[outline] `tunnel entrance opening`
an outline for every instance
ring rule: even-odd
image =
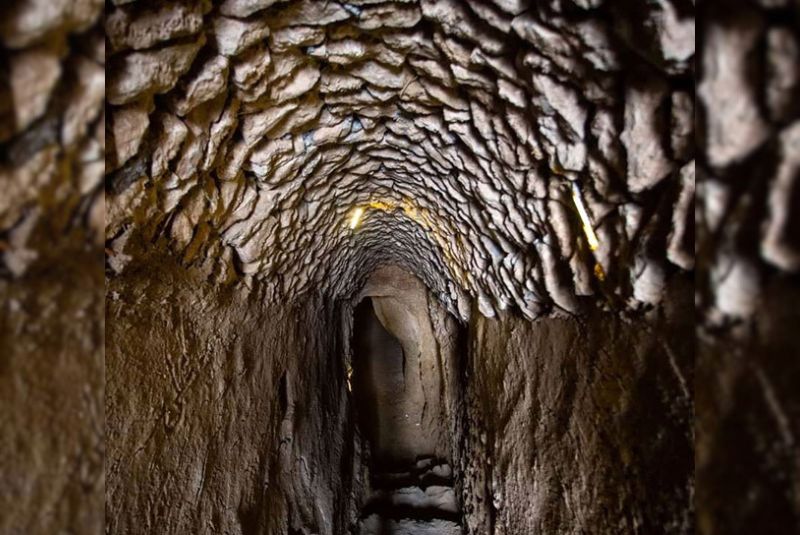
[[[398,268],[384,268],[373,274],[354,310],[353,333],[352,388],[358,426],[366,445],[366,466],[369,486],[361,512],[358,533],[362,535],[419,534],[462,534],[460,509],[455,492],[455,475],[452,461],[456,380],[454,373],[456,341],[452,339],[456,330],[448,328],[440,315],[446,313],[417,278]]]

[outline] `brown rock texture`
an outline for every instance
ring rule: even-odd
[[[582,318],[541,319],[531,322],[505,313],[494,320],[479,317],[470,327],[468,359],[464,364],[465,435],[459,452],[466,523],[470,533],[695,533],[693,461],[693,314],[687,279],[675,279],[668,290],[668,307],[647,318],[625,318],[598,310]]]
[[[5,1],[0,9],[0,490],[0,534],[103,533],[104,525],[105,456],[103,255],[104,229],[104,132],[105,54],[100,21],[103,3],[97,0],[59,1]]]
[[[798,40],[797,6],[787,2],[708,2],[701,12],[703,42],[698,90],[700,101],[698,120],[702,156],[697,168],[696,248],[697,252],[696,305],[702,313],[697,334],[697,430],[696,451],[698,532],[705,534],[757,532],[775,534],[797,531],[800,521],[800,473],[797,466],[800,400],[795,387],[798,377],[795,306],[798,284],[796,215],[799,208],[796,191],[798,110],[788,103],[797,92],[798,65],[795,60]]]
[[[798,346],[794,336],[800,255],[798,224],[800,6],[789,0],[405,0],[8,0],[0,12],[0,533],[441,535],[793,533],[800,525]]]
[[[102,251],[96,248],[88,251],[61,250],[57,256],[36,263],[20,278],[12,282],[0,280],[0,446],[0,533],[42,535],[61,532],[102,533],[104,526],[104,504],[105,416],[104,401],[105,375],[103,355],[104,335]]]
[[[358,479],[359,443],[354,440],[352,415],[346,410],[345,363],[338,341],[340,330],[334,310],[315,300],[277,308],[268,307],[257,289],[247,294],[233,288],[209,284],[199,272],[186,270],[170,258],[149,257],[144,269],[133,269],[110,283],[107,304],[109,320],[106,345],[107,505],[106,531],[115,533],[300,533],[304,530],[319,533],[344,533],[353,518]]]

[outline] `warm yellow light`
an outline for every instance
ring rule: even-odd
[[[584,204],[580,190],[574,181],[572,184],[572,197],[582,223],[582,227],[587,239],[590,250],[594,251],[599,248],[599,241],[593,227],[591,220]]]
[[[350,228],[353,229],[357,228],[364,213],[364,208],[358,206],[353,212],[350,221]]]
[[[401,209],[406,216],[424,226],[426,222],[425,213],[416,207],[411,200],[404,200],[400,203],[392,201],[377,201],[373,200],[368,202],[365,206],[355,208],[350,215],[349,226],[352,229],[357,228],[361,221],[365,212],[367,209],[385,212],[393,212],[396,210]]]
[[[380,201],[372,201],[368,204],[370,208],[377,210],[385,211],[386,212],[394,210],[395,206],[393,203],[389,203]]]
[[[405,215],[413,220],[418,221],[419,219],[417,208],[409,202],[405,202],[403,208],[403,212],[404,210]]]
[[[594,269],[594,273],[598,280],[603,281],[605,281],[606,277],[605,272],[601,264],[599,262],[595,264]]]

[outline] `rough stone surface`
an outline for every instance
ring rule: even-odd
[[[502,533],[692,533],[733,533],[791,533],[798,522],[796,314],[797,228],[797,6],[785,0],[723,2],[562,0],[372,1],[177,0],[18,0],[2,6],[0,99],[0,437],[0,531],[12,533],[101,533],[152,533]],[[426,287],[427,315],[418,307],[402,321],[440,346],[413,361],[429,370],[409,386],[411,412],[435,440],[395,442],[427,457],[390,466],[373,464],[373,440],[347,384],[356,336],[351,316],[373,273],[391,264],[412,274]],[[106,289],[109,322],[108,397],[104,415],[101,292]],[[693,381],[690,321],[693,277],[699,378]],[[697,428],[697,483],[691,475],[691,445]],[[96,277],[104,244],[107,283]],[[695,19],[701,21],[701,49],[695,58]],[[597,235],[596,247],[583,227],[582,211]],[[697,426],[692,425],[692,383],[697,394]]]
[[[258,11],[265,9],[278,2],[278,0],[225,0],[221,3],[220,12],[227,16],[244,18],[249,16]]]
[[[0,279],[0,452],[0,508],[0,532],[40,535],[61,532],[102,533],[104,528],[104,424],[104,324],[102,250],[96,246],[88,250],[75,249],[69,241],[50,243],[52,256],[41,256],[15,281]]]
[[[470,533],[692,533],[694,529],[693,492],[693,413],[692,306],[688,279],[675,280],[669,291],[670,301],[658,318],[623,320],[613,314],[595,312],[580,320],[543,318],[532,322],[503,313],[493,320],[478,316],[470,328],[465,397],[467,422],[460,462],[467,525]]]
[[[164,42],[196,34],[200,32],[203,26],[203,15],[210,9],[210,2],[199,0],[191,0],[157,4],[151,9],[143,10],[136,5],[129,9],[124,8],[113,10],[105,20],[105,32],[114,51],[129,49],[144,49],[152,47]]]
[[[49,103],[54,88],[61,74],[61,67],[58,54],[54,51],[45,47],[35,47],[15,54],[11,57],[9,83],[16,113],[15,122],[16,131],[24,130],[44,114]]]
[[[706,332],[699,338],[696,349],[697,369],[697,413],[696,461],[697,483],[697,529],[699,533],[745,532],[778,533],[791,532],[800,522],[800,512],[796,499],[800,470],[798,466],[796,438],[800,430],[796,416],[800,410],[795,386],[800,378],[800,369],[796,358],[799,349],[796,334],[798,288],[796,282],[785,278],[776,278],[761,286],[758,308],[754,312],[754,321],[744,330],[738,330],[732,335]]]
[[[105,217],[103,184],[105,143],[103,38],[98,30],[102,1],[42,1],[4,2],[0,19],[0,61],[3,65],[0,83],[0,250],[0,489],[0,532],[5,534],[102,533],[104,529],[104,358],[103,250]]]
[[[181,116],[185,116],[200,104],[213,99],[221,94],[226,88],[229,66],[228,60],[222,56],[214,56],[200,66],[198,70],[185,84],[183,94],[177,95],[173,103],[176,113]]]
[[[672,165],[667,156],[662,137],[658,133],[664,129],[659,123],[659,117],[663,115],[660,108],[664,105],[666,96],[666,87],[662,80],[637,76],[626,94],[625,128],[620,137],[627,151],[628,163],[628,186],[631,192],[639,192],[652,187],[663,179],[672,170]]]
[[[763,24],[756,10],[733,10],[710,22],[707,29],[706,44],[702,58],[706,75],[698,86],[698,93],[706,108],[708,156],[712,165],[723,167],[747,156],[767,138],[768,130],[757,101],[756,89],[750,81],[753,64],[751,52],[755,46],[763,30]]]
[[[143,96],[166,92],[177,83],[181,75],[188,71],[198,51],[205,41],[203,36],[195,42],[175,45],[152,51],[135,52],[117,58],[112,64],[107,89],[107,102],[118,105],[125,104]]]
[[[178,254],[201,225],[198,259],[219,245],[233,247],[244,274],[266,283],[275,302],[322,287],[332,296],[347,297],[358,291],[346,274],[366,275],[363,264],[374,231],[405,218],[423,240],[406,249],[436,254],[446,270],[417,274],[445,289],[450,311],[470,309],[458,296],[482,297],[485,310],[512,306],[521,310],[570,311],[607,291],[619,293],[635,308],[658,303],[661,285],[651,283],[653,271],[632,270],[630,266],[646,264],[643,251],[653,249],[649,237],[667,234],[687,210],[677,201],[682,182],[679,171],[694,158],[694,97],[683,81],[692,74],[694,18],[664,0],[628,16],[598,5],[630,28],[646,25],[657,30],[656,41],[646,43],[661,59],[639,56],[639,33],[606,25],[600,12],[580,20],[513,3],[494,6],[479,0],[468,2],[323,3],[228,0],[206,15],[203,31],[176,35],[160,47],[119,51],[114,58],[108,100],[112,107],[165,92],[169,110],[184,118],[190,133],[175,169],[183,185],[178,190],[168,181],[158,181],[155,193],[134,206],[113,195],[109,231],[112,236],[141,216],[182,223],[159,225],[164,233],[175,229]],[[174,8],[112,7],[109,18],[130,21],[120,26],[121,35],[151,35],[135,24],[164,19],[190,25],[191,13],[206,11],[203,3],[177,3]],[[578,210],[569,193],[574,180],[591,202],[587,212],[596,230],[602,217],[609,240],[616,241],[629,212],[644,215],[619,248],[606,243],[602,254],[589,251]],[[138,171],[157,155],[159,175],[164,172],[163,149],[145,145],[129,162],[145,162],[109,179],[123,191],[131,179],[154,179]],[[226,197],[214,187],[205,206],[178,201],[178,193],[220,180],[238,183]],[[679,256],[660,253],[662,261],[681,268],[691,264],[690,249],[683,247]],[[366,208],[364,227],[353,232],[346,221],[356,207]],[[554,240],[554,217],[569,219],[570,238]],[[655,210],[656,198],[683,211]],[[613,275],[602,279],[592,275],[599,264]],[[219,114],[235,101],[239,107],[236,116]],[[559,250],[541,250],[542,243],[559,243]],[[549,207],[565,205],[569,208],[554,216]],[[633,63],[620,70],[621,56]],[[352,259],[352,266],[333,257]],[[281,283],[269,274],[281,272]]]
[[[97,19],[103,9],[103,0],[27,0],[10,3],[5,7],[3,19],[0,23],[0,35],[6,47],[14,49],[24,48],[50,37],[59,37],[71,32],[81,32],[90,27]]]
[[[228,56],[235,56],[254,44],[265,39],[269,34],[269,27],[266,21],[262,20],[256,20],[246,21],[237,19],[222,17],[214,18],[213,27],[214,37],[219,53]]]
[[[149,117],[149,111],[145,105],[130,105],[132,106],[120,107],[115,109],[111,118],[111,128],[110,136],[113,140],[116,153],[112,161],[108,162],[108,167],[112,169],[119,168],[138,152],[145,134],[150,124]]]
[[[116,533],[151,531],[170,533],[213,532],[277,533],[310,531],[331,535],[346,532],[354,504],[356,482],[341,473],[358,463],[358,445],[348,431],[354,423],[345,408],[348,402],[342,354],[337,354],[339,327],[332,310],[311,299],[292,308],[271,309],[253,294],[205,282],[202,272],[185,270],[172,259],[152,260],[146,269],[113,280],[106,312],[117,319],[108,324],[106,364],[107,384],[107,502],[110,512],[106,529]],[[156,510],[149,505],[155,495],[168,507]]]

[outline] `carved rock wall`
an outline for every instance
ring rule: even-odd
[[[106,362],[107,532],[123,534],[156,533],[315,533],[331,535],[345,533],[356,516],[361,482],[360,448],[348,402],[344,356],[348,350],[339,346],[341,326],[334,311],[316,299],[277,308],[266,306],[262,294],[208,284],[196,270],[186,270],[171,259],[150,257],[144,269],[132,269],[109,286]]]
[[[667,307],[645,318],[625,318],[597,311],[579,320],[545,318],[531,322],[508,314],[494,320],[479,317],[470,327],[468,360],[465,365],[465,426],[460,458],[465,518],[471,533],[521,534],[538,533],[574,534],[579,533],[695,533],[695,515],[693,387],[694,383],[693,316],[687,278],[671,282]]]
[[[702,321],[697,331],[697,439],[696,444],[698,531],[705,534],[760,532],[774,534],[796,531],[800,521],[800,469],[797,464],[800,404],[795,386],[798,380],[796,325],[798,226],[798,116],[797,97],[800,81],[798,7],[790,2],[713,2],[705,2],[698,16],[701,22],[698,94],[701,104],[697,119],[702,158],[698,159],[696,223],[697,240],[696,304]]]
[[[103,294],[104,191],[103,185],[105,56],[101,23],[103,4],[100,0],[4,1],[0,7],[0,489],[0,532],[9,534],[100,533],[104,530],[104,317]]]
[[[70,248],[39,259],[27,269],[25,275],[13,281],[0,280],[0,435],[0,533],[43,535],[61,532],[102,533],[104,524],[105,456],[104,401],[105,375],[103,355],[104,339],[104,320],[102,251],[97,247],[84,250]]]

